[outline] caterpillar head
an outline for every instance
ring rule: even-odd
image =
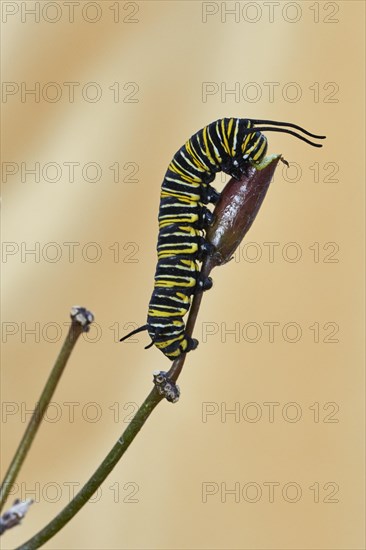
[[[314,147],[321,147],[322,145],[311,141],[302,135],[292,129],[298,130],[307,136],[318,139],[324,139],[326,136],[320,136],[310,133],[299,126],[291,123],[263,120],[245,119],[246,126],[242,134],[242,142],[239,154],[233,161],[232,171],[232,175],[238,178],[241,173],[246,173],[250,165],[260,170],[267,164],[265,157],[268,145],[266,136],[261,132],[272,131],[286,133],[291,135],[301,140]]]
[[[245,162],[248,162],[252,165],[260,164],[267,152],[268,144],[266,136],[260,132],[257,131],[253,133],[246,136],[243,142],[242,147],[242,157]]]

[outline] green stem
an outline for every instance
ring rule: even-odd
[[[72,310],[72,322],[65,340],[46,384],[21,441],[11,462],[0,489],[0,510],[2,509],[7,499],[21,467],[26,457],[44,416],[62,374],[72,351],[80,335],[86,328],[92,319],[92,315],[83,308],[77,308]],[[85,312],[91,316],[88,320],[85,316],[81,323],[77,315],[81,312],[85,315]]]
[[[106,478],[123,455],[154,409],[163,398],[154,387],[137,412],[124,432],[95,472],[89,480],[73,499],[53,520],[34,536],[15,550],[36,550],[57,533],[67,523],[72,519],[75,515],[88,501]]]

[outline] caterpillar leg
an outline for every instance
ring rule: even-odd
[[[188,352],[196,349],[199,343],[197,339],[186,336],[185,338],[186,344],[185,350],[184,348],[183,350],[181,346],[181,348],[183,352],[188,353]]]
[[[202,203],[206,204],[209,203],[216,204],[218,200],[220,197],[220,193],[213,187],[209,185],[208,185],[202,189],[201,194],[201,199]]]
[[[239,161],[236,159],[229,159],[228,161],[222,164],[222,171],[226,174],[227,174],[233,178],[238,179],[241,177],[242,173],[243,167],[241,167]]]
[[[208,188],[208,201],[213,204],[215,204],[217,203],[221,195],[214,187],[210,186]]]
[[[200,276],[197,283],[197,288],[201,291],[205,291],[211,289],[213,285],[213,282],[211,277],[206,277]]]
[[[204,237],[201,237],[199,241],[199,247],[198,260],[201,261],[207,256],[213,254],[215,250],[215,246],[211,243],[204,239]]]
[[[212,224],[214,220],[214,216],[212,212],[207,208],[203,206],[202,206],[200,210],[200,217],[199,228],[202,229]]]

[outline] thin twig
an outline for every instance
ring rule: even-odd
[[[17,548],[17,550],[33,550],[37,549],[50,539],[72,519],[75,515],[88,501],[113,469],[130,445],[150,415],[157,405],[163,398],[154,387],[144,402],[138,410],[128,426],[101,464],[88,481],[64,509],[47,525],[34,536],[26,542]]]
[[[71,317],[72,321],[68,333],[52,370],[21,441],[17,449],[11,462],[0,489],[0,511],[5,503],[21,467],[26,457],[44,416],[59,381],[72,351],[80,335],[88,329],[93,317],[91,313],[83,308],[76,306],[71,310]]]

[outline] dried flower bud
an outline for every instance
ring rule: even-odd
[[[160,395],[163,395],[168,401],[172,403],[176,403],[179,399],[180,395],[180,389],[178,385],[169,377],[167,372],[163,371],[153,371],[153,380],[154,384],[158,391]]]
[[[88,332],[90,328],[90,324],[94,321],[94,315],[90,311],[85,308],[81,306],[73,306],[71,310],[70,315],[72,322],[82,327],[83,332]]]
[[[214,245],[215,249],[210,258],[210,267],[221,265],[229,261],[252,224],[264,199],[281,155],[272,155],[261,162],[264,167],[259,170],[253,167],[249,168],[247,173],[238,180],[233,178],[227,184],[223,190],[214,210],[215,221],[208,229],[206,237],[210,243]]]
[[[16,499],[10,509],[3,514],[0,518],[0,536],[7,530],[11,528],[20,524],[22,519],[23,519],[28,511],[29,507],[33,502],[33,499],[28,499],[22,502],[20,499]]]

